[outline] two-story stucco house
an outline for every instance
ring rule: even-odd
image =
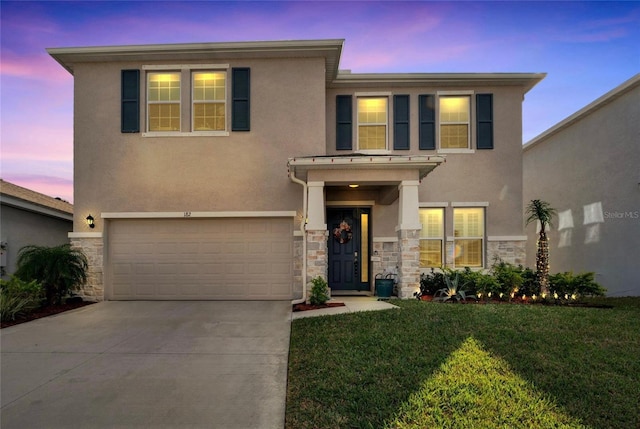
[[[522,186],[522,103],[525,94],[545,76],[540,73],[463,73],[359,74],[338,70],[344,40],[280,41],[70,48],[58,48],[47,51],[74,76],[75,219],[71,242],[89,254],[92,273],[84,294],[111,300],[146,299],[301,299],[311,277],[326,276],[333,293],[373,293],[375,275],[384,270],[397,270],[400,297],[410,297],[418,287],[420,271],[440,266],[487,268],[495,255],[512,262],[525,262]],[[86,223],[89,215],[95,219],[93,230]]]

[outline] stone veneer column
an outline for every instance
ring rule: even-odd
[[[69,236],[71,247],[82,251],[88,259],[88,268],[87,283],[75,292],[87,301],[104,301],[104,288],[103,263],[104,259],[103,252],[104,247],[103,242],[102,233],[80,233],[70,232]]]
[[[398,293],[399,297],[404,299],[411,298],[414,292],[419,289],[420,281],[420,269],[419,265],[420,249],[419,245],[420,233],[422,228],[419,217],[419,198],[418,191],[419,181],[403,181],[399,186],[400,193],[399,198],[398,226],[396,228],[398,235]]]
[[[327,280],[327,270],[328,266],[327,255],[327,242],[328,232],[325,228],[324,230],[306,230],[307,238],[307,267],[306,271],[307,275],[307,283],[318,276],[320,276]]]
[[[320,276],[327,280],[328,276],[328,259],[327,240],[328,234],[325,216],[324,185],[324,181],[311,181],[307,183],[308,197],[307,222],[305,226],[305,231],[307,243],[307,253],[306,251],[307,265],[306,271],[307,279],[307,296],[309,292],[309,282],[314,278]]]
[[[399,249],[398,268],[398,293],[399,297],[405,299],[413,297],[413,293],[419,289],[420,283],[420,247],[419,242],[421,229],[402,229],[398,231],[398,245]]]

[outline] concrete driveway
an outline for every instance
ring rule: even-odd
[[[290,332],[291,302],[240,302],[236,301],[139,302],[104,302],[67,313],[3,329],[0,333],[1,361],[0,427],[4,429],[23,428],[282,428],[284,424],[287,366]]]

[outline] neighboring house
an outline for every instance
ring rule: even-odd
[[[68,235],[73,229],[73,206],[65,201],[47,196],[0,179],[0,240],[2,248],[0,267],[3,279],[7,279],[16,269],[16,262],[19,250],[23,247],[29,245],[54,246],[69,243]]]
[[[409,297],[419,288],[419,272],[440,266],[487,268],[496,255],[512,262],[524,262],[525,240],[522,203],[522,103],[524,95],[546,75],[529,73],[472,73],[358,74],[338,70],[344,40],[277,41],[69,48],[48,49],[49,54],[75,77],[74,151],[76,212],[71,242],[90,255],[92,278],[84,293],[100,299],[297,299],[303,297],[307,282],[319,275],[327,278],[333,293],[373,293],[375,275],[385,270],[397,271],[400,297]],[[94,230],[88,228],[84,219],[89,215],[96,219]]]
[[[550,234],[550,272],[596,272],[596,280],[608,289],[608,296],[640,295],[640,171],[640,73],[622,84],[524,145],[524,202],[539,198],[548,202],[559,212]],[[535,266],[536,226],[528,227],[527,261],[529,266]]]

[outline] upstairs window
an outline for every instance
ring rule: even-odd
[[[439,97],[439,115],[440,149],[466,149],[470,148],[470,97],[465,95],[448,95]]]
[[[358,121],[358,150],[387,150],[388,120],[388,97],[363,97],[358,99],[357,107],[358,111],[357,115]]]
[[[444,264],[443,259],[444,227],[444,208],[420,208],[419,214],[422,227],[420,234],[420,268],[440,267]]]
[[[226,72],[195,72],[192,74],[193,84],[193,92],[192,96],[193,102],[192,109],[193,127],[193,131],[224,131],[226,128],[226,108],[225,104],[226,98]]]
[[[173,131],[180,131],[181,127],[181,120],[180,116],[181,108],[181,99],[180,72],[168,72],[156,73],[148,73],[148,89],[147,100],[148,104],[147,109],[148,116],[147,121],[148,127],[148,131],[152,132]]]
[[[454,208],[454,255],[456,267],[483,267],[484,231],[485,227],[484,214],[484,208],[477,207],[471,208]]]

